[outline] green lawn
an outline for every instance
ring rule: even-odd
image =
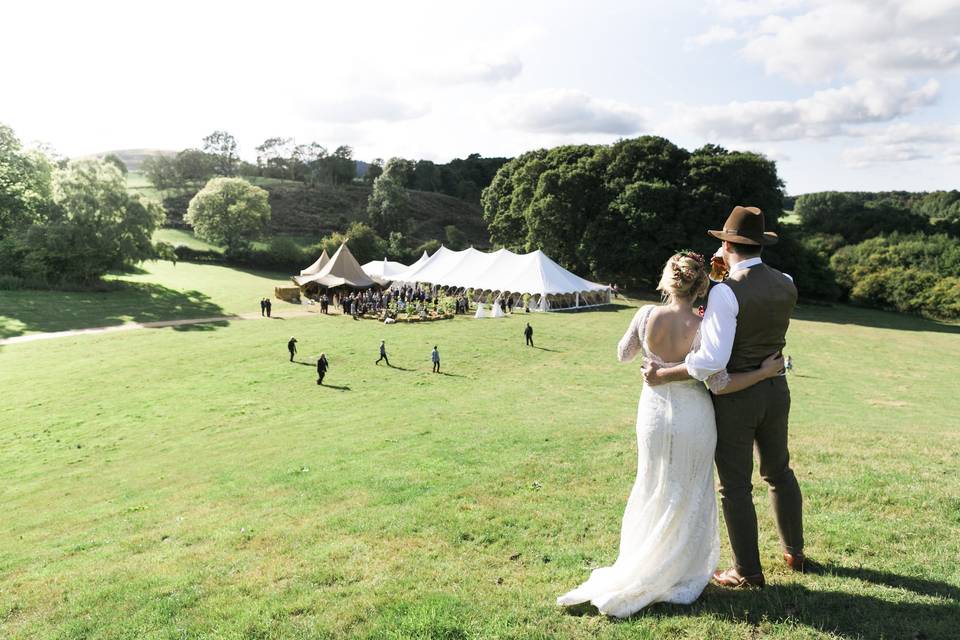
[[[32,333],[172,319],[201,318],[258,311],[260,297],[272,296],[275,285],[290,285],[289,275],[284,274],[181,262],[156,261],[143,263],[139,273],[110,276],[111,290],[99,292],[28,291],[0,291],[0,338]],[[274,300],[275,309],[300,308],[278,300]]]
[[[782,569],[764,489],[756,486],[768,588],[759,592],[708,591],[691,607],[656,605],[629,621],[567,616],[553,605],[555,597],[586,578],[590,568],[615,559],[621,514],[635,474],[634,418],[640,389],[639,365],[615,362],[615,345],[635,310],[626,306],[607,311],[387,326],[335,316],[250,321],[186,331],[155,329],[9,345],[0,349],[0,475],[4,508],[0,526],[0,638],[574,638],[956,638],[960,612],[960,440],[955,380],[960,376],[960,328],[903,316],[841,307],[800,309],[788,340],[795,363],[792,454],[805,493],[808,552],[832,568],[828,576],[796,576]],[[191,286],[225,309],[255,306],[259,291],[248,274],[180,264],[128,280],[156,279],[169,289]],[[331,362],[327,388],[316,386],[312,359],[324,350]],[[379,339],[386,338],[393,368],[374,365]],[[300,340],[300,362],[287,362],[285,343],[292,334]],[[429,353],[439,344],[445,375],[430,374]],[[522,327],[531,319],[538,349],[523,347]]]
[[[153,242],[163,241],[174,246],[183,246],[202,251],[212,251],[223,252],[222,248],[211,244],[196,237],[191,231],[171,228],[160,228],[155,231],[152,237]]]

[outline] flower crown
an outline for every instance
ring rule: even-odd
[[[673,279],[676,284],[691,282],[698,277],[698,273],[683,270],[678,261],[675,259],[671,262],[671,266],[673,273]],[[705,265],[704,257],[700,254],[689,250],[682,250],[677,253],[675,258],[686,258],[691,259],[698,263],[702,269]]]

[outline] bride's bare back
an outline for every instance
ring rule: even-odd
[[[646,340],[648,349],[665,362],[678,362],[683,361],[690,351],[702,319],[691,308],[669,305],[654,308],[650,313],[646,325]]]

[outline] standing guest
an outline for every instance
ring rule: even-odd
[[[261,316],[265,316],[266,314],[266,300],[265,298],[261,298],[260,302]]]
[[[435,345],[431,354],[431,358],[433,367],[433,373],[440,373],[440,356],[437,345]]]
[[[269,298],[265,298],[264,302],[267,318],[271,317],[272,304]]]
[[[318,377],[317,384],[322,385],[324,377],[329,365],[328,361],[324,353],[321,353],[317,362],[317,371]]]
[[[531,324],[527,323],[525,328],[524,333],[526,340],[526,346],[534,346],[533,340],[532,335],[533,337],[533,330]]]
[[[380,358],[374,363],[378,365],[381,360],[386,361],[387,365],[391,366],[388,359],[384,340],[381,340],[379,350]]]
[[[788,374],[792,372],[793,365],[792,364],[792,358],[789,354],[788,356],[787,354],[784,366],[785,372]]]
[[[290,354],[290,361],[293,362],[297,349],[296,345],[297,341],[295,337],[291,337],[288,343],[288,350]]]

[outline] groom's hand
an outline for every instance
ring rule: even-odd
[[[649,386],[656,386],[665,382],[658,377],[659,370],[661,369],[660,365],[653,362],[648,362],[643,369],[643,376],[645,383]]]

